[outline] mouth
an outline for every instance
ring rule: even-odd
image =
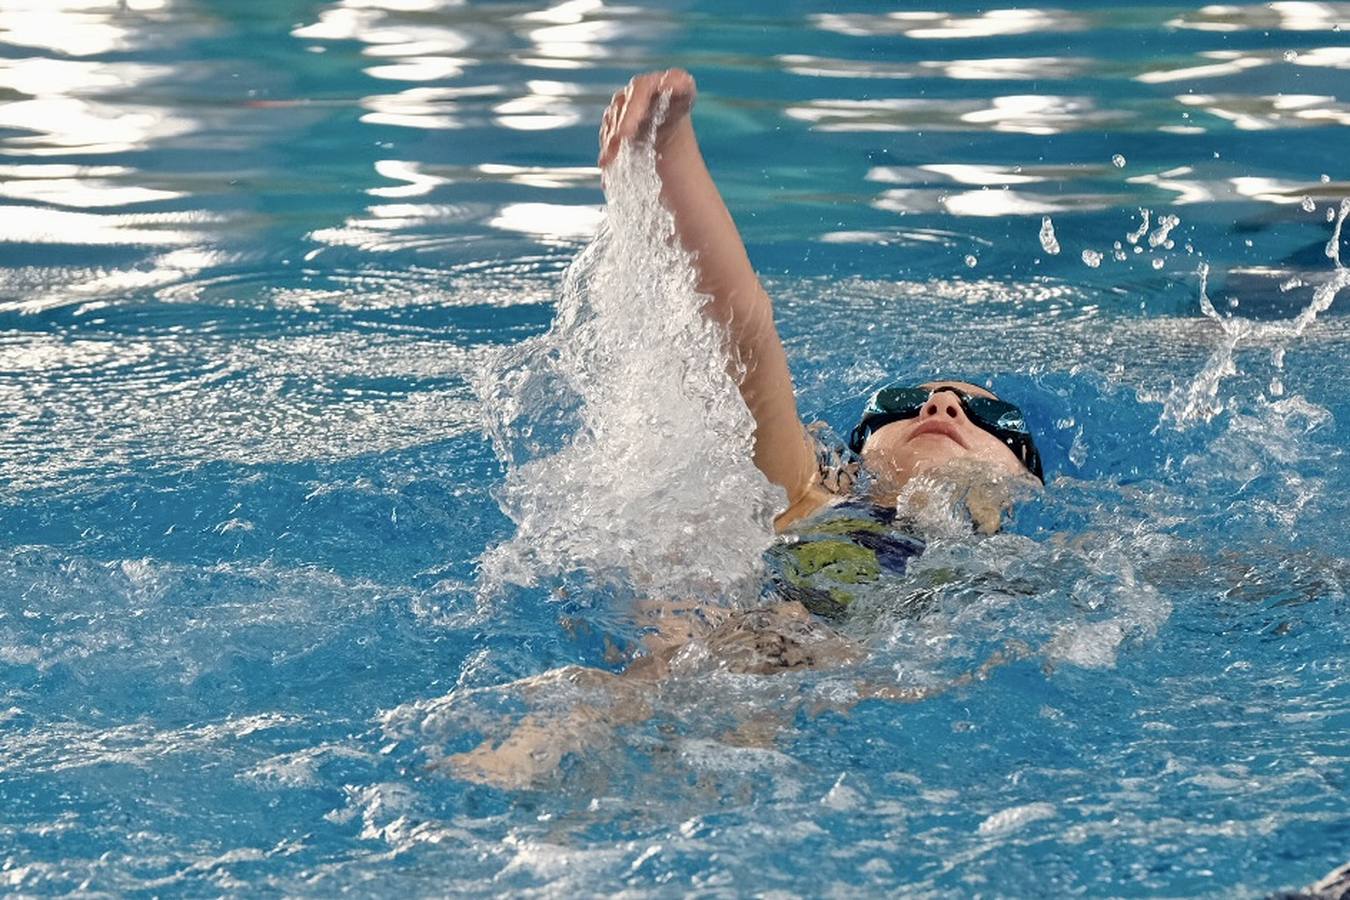
[[[909,436],[911,440],[924,435],[935,435],[944,437],[965,449],[970,449],[954,426],[939,419],[934,418],[926,421],[913,430]]]

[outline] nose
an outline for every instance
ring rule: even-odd
[[[964,413],[961,406],[959,397],[951,391],[941,391],[933,394],[925,405],[921,412],[921,418],[926,419],[934,417],[947,417],[953,419],[964,418]]]

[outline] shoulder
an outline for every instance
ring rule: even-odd
[[[806,491],[794,502],[774,519],[775,530],[780,533],[838,502],[839,496],[825,489],[819,482],[813,482]]]
[[[862,470],[861,461],[824,422],[816,421],[804,427],[805,434],[814,459],[811,482],[806,491],[775,519],[775,529],[780,532],[825,509],[847,501],[855,495],[855,487],[861,478]]]

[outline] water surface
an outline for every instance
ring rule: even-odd
[[[456,3],[439,1],[9,0],[0,3],[0,745],[2,883],[17,893],[580,894],[906,893],[1254,896],[1307,883],[1347,858],[1350,690],[1347,668],[1347,327],[1339,218],[1345,209],[1350,3],[903,9],[794,3]],[[530,789],[504,790],[458,780],[444,762],[532,710],[587,699],[568,685],[527,694],[509,683],[571,663],[616,668],[605,647],[637,636],[621,605],[633,584],[599,584],[584,542],[562,543],[578,570],[535,569],[531,587],[489,580],[491,550],[512,544],[507,468],[484,429],[510,412],[484,406],[484,372],[551,325],[567,267],[602,221],[594,132],[609,95],[635,71],[679,64],[700,80],[696,122],[706,156],[775,299],[804,414],[847,428],[858,397],[890,375],[966,374],[1020,400],[1040,433],[1050,485],[1002,536],[937,540],[912,575],[934,605],[917,620],[881,603],[854,628],[873,654],[855,669],[767,678],[718,674],[676,680],[652,694],[650,718],[620,726]],[[948,688],[919,703],[840,701],[862,680]],[[960,678],[1012,643],[1030,651],[966,684]],[[729,537],[711,520],[685,539],[696,548]],[[616,346],[643,350],[619,316]],[[639,517],[618,520],[645,553]]]

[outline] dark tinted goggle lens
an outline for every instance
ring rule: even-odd
[[[874,414],[895,415],[903,418],[910,417],[918,414],[931,396],[932,392],[919,388],[885,388],[875,393],[869,401],[864,416]]]
[[[1020,409],[1013,404],[1000,400],[982,397],[962,397],[963,405],[969,417],[982,428],[1026,435],[1029,434],[1025,419]]]
[[[850,435],[849,447],[859,455],[870,434],[890,423],[917,416],[935,392],[948,391],[957,395],[967,415],[973,423],[1006,443],[1035,476],[1043,481],[1040,459],[1021,410],[1015,405],[999,399],[968,395],[965,391],[950,385],[939,385],[931,389],[915,387],[887,387],[876,392],[869,400],[861,420]]]

